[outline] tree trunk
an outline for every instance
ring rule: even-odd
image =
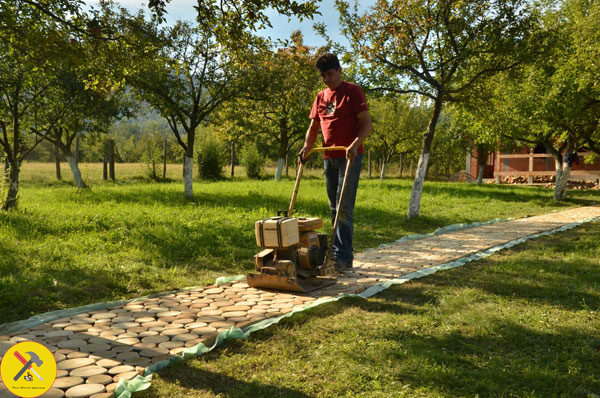
[[[192,187],[193,179],[193,157],[186,153],[184,156],[183,168],[184,180],[184,194],[186,198],[191,199],[193,198],[193,185]]]
[[[372,169],[371,154],[371,150],[368,150],[368,178],[370,179],[372,176]]]
[[[482,185],[483,178],[484,172],[484,164],[479,164],[478,172],[478,176],[477,183],[478,185]]]
[[[76,137],[75,140],[75,162],[78,163],[81,161],[80,146],[79,137]]]
[[[109,152],[108,156],[109,160],[109,178],[113,181],[115,181],[115,166],[114,162],[115,158],[114,153],[114,140],[110,139],[109,142]]]
[[[231,176],[233,179],[234,175],[235,159],[235,143],[233,140],[231,143],[231,154],[230,158],[231,172]]]
[[[554,195],[554,200],[558,201],[566,199],[567,185],[570,174],[571,167],[565,162],[555,159],[556,171],[556,179]]]
[[[281,179],[282,172],[284,163],[284,158],[280,157],[279,159],[278,157],[277,167],[275,175],[275,181],[280,181]]]
[[[108,178],[108,165],[106,156],[103,156],[102,160],[103,164],[103,179],[105,182]]]
[[[399,177],[402,178],[403,170],[403,157],[402,153],[400,153],[399,158]]]
[[[6,200],[3,206],[3,210],[8,210],[12,208],[16,208],[17,204],[19,183],[20,168],[20,164],[19,160],[14,160],[14,162],[10,162],[8,177],[8,181],[9,187],[7,194]]]
[[[382,163],[380,175],[380,180],[384,180],[386,171],[387,162],[383,158]]]
[[[469,149],[468,147],[466,151],[465,170],[465,178],[467,182],[471,179],[470,171],[471,165],[471,149],[469,144]]]
[[[74,180],[75,183],[77,187],[82,189],[87,188],[87,187],[82,178],[80,170],[78,166],[78,162],[76,160],[76,156],[71,153],[65,153],[65,157],[70,167]]]
[[[285,173],[286,177],[289,177],[289,152],[287,152],[285,158]]]
[[[167,159],[167,139],[165,138],[163,142],[163,179],[166,179]]]
[[[442,107],[441,96],[440,94],[436,99],[432,116],[426,132],[423,138],[421,152],[417,166],[417,170],[412,189],[408,212],[408,219],[412,219],[418,216],[420,211],[420,204],[424,182],[426,175],[432,142],[434,137],[435,130]]]
[[[58,143],[55,143],[54,148],[56,174],[57,181],[62,179],[61,173],[60,156],[60,151]]]

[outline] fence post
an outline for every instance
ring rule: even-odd
[[[61,174],[60,155],[60,152],[58,144],[58,142],[56,142],[54,146],[55,154],[54,152],[55,157],[56,175],[57,180],[61,180],[62,179]]]
[[[230,158],[231,174],[230,174],[233,179],[234,175],[235,157],[235,143],[233,140],[231,143],[231,154]]]
[[[167,159],[166,161],[167,155],[167,139],[165,138],[163,142],[163,179],[167,178],[166,177],[166,175]]]
[[[529,168],[528,183],[529,185],[533,184],[533,175],[531,174],[533,171],[534,157],[533,150],[530,150],[529,155],[529,165],[528,170]]]
[[[114,158],[114,140],[110,138],[109,143],[109,155],[108,153],[109,161],[109,176],[112,181],[115,181],[115,177]]]
[[[371,151],[369,148],[368,153],[368,178],[370,179],[372,175],[372,171],[371,156]]]

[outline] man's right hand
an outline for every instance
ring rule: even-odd
[[[305,164],[305,163],[307,160],[308,154],[310,150],[311,149],[307,147],[303,147],[300,151],[298,155],[298,163],[301,164]]]

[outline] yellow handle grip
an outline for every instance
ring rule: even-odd
[[[348,147],[342,146],[333,146],[329,147],[320,147],[314,148],[309,151],[304,159],[304,161],[308,160],[309,156],[313,153],[316,152],[322,152],[336,150],[342,150],[346,151]]]

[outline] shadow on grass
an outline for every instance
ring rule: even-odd
[[[161,372],[160,377],[167,382],[174,383],[179,387],[187,390],[191,389],[203,391],[211,391],[215,396],[238,397],[242,398],[251,397],[274,397],[307,398],[311,396],[300,391],[275,384],[266,384],[255,381],[248,381],[233,377],[220,373],[198,368],[189,368],[189,364],[180,362],[169,368],[169,372]],[[137,397],[154,397],[155,393],[152,388],[135,395]],[[187,394],[180,394],[183,396],[189,395]]]
[[[416,282],[393,287],[368,300],[347,298],[317,307],[283,320],[279,325],[254,333],[248,341],[228,341],[223,348],[209,353],[200,361],[182,363],[178,372],[168,368],[161,372],[161,378],[170,383],[180,383],[179,372],[194,379],[194,373],[209,367],[211,377],[220,378],[219,363],[225,359],[236,365],[227,365],[229,375],[237,370],[242,374],[252,373],[245,367],[256,362],[269,364],[269,353],[285,350],[285,354],[315,365],[308,391],[327,391],[319,396],[378,394],[382,396],[402,395],[406,388],[426,396],[553,396],[588,397],[600,393],[600,340],[589,315],[600,307],[600,293],[594,288],[600,284],[597,258],[582,260],[576,256],[596,246],[600,223],[564,234],[527,243],[518,248],[465,267],[435,274]],[[261,378],[272,372],[277,380],[289,380],[284,376],[298,374],[305,368],[295,360],[288,361],[280,355],[278,364],[260,367]],[[243,396],[249,391],[243,383],[217,389],[209,388],[216,394],[231,397]],[[207,381],[185,382],[187,388],[206,390]],[[268,397],[272,391],[252,390],[252,396]],[[282,382],[284,388],[300,384]],[[317,365],[325,360],[326,366]]]

